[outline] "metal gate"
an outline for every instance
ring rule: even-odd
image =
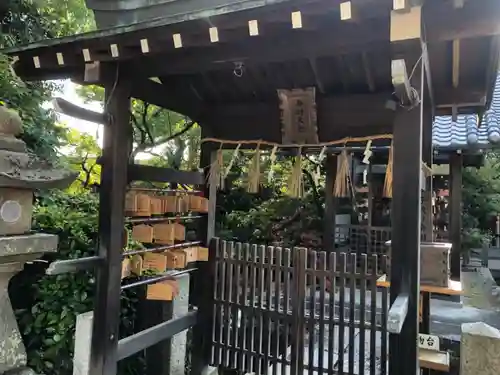
[[[387,374],[387,319],[388,291],[384,288],[377,291],[376,280],[386,269],[386,257],[377,255],[334,253],[297,248],[292,249],[228,242],[214,238],[211,245],[211,266],[214,277],[213,320],[211,363],[219,368],[236,369],[241,373],[270,374]]]

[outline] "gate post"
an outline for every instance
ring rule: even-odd
[[[422,127],[423,113],[422,108],[424,78],[423,65],[415,69],[412,83],[419,91],[419,101],[408,108],[399,108],[396,112],[393,129],[394,138],[393,143],[394,150],[392,220],[391,268],[390,301],[391,307],[398,296],[408,295],[408,307],[406,316],[400,317],[404,324],[399,334],[390,333],[389,342],[389,375],[395,375],[404,374],[413,375],[417,374],[419,369],[417,340],[418,336],[418,318],[420,287],[419,281],[420,277],[421,208],[422,136]]]
[[[101,162],[102,166],[99,205],[99,255],[103,260],[102,264],[97,268],[96,290],[89,370],[89,374],[96,375],[115,375],[117,370],[117,347],[119,332],[122,252],[124,243],[123,231],[124,225],[124,207],[130,150],[131,129],[129,109],[130,105],[131,89],[127,78],[118,73],[118,64],[102,66],[112,68],[104,71],[106,99],[105,111],[108,122],[104,127],[104,138]]]
[[[207,372],[209,366],[212,347],[212,336],[213,316],[212,301],[214,294],[215,249],[216,243],[212,240],[215,234],[215,222],[217,190],[215,184],[211,184],[204,189],[205,195],[209,200],[209,208],[205,218],[201,219],[198,236],[205,246],[209,248],[209,258],[208,262],[199,262],[197,271],[193,276],[190,294],[190,303],[197,306],[198,310],[198,320],[196,324],[193,328],[191,344],[191,375],[200,375]],[[212,145],[205,143],[201,145],[200,165],[200,169],[204,169],[205,181],[208,179],[211,162],[216,156]],[[202,138],[206,137],[205,131],[202,132]]]
[[[292,291],[291,295],[292,317],[292,324],[291,367],[291,371],[290,375],[298,375],[303,373],[304,357],[304,334],[305,306],[306,284],[307,253],[308,249],[300,247],[293,248],[292,261],[293,270],[292,275]],[[313,294],[310,298],[314,298]]]

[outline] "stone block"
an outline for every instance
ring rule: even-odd
[[[89,375],[89,370],[90,352],[92,336],[93,314],[93,310],[79,315],[78,314],[76,321],[75,340],[73,362],[73,375]]]
[[[484,323],[479,322],[477,323],[467,323],[462,325],[462,330],[460,356],[460,375],[494,375],[498,374],[500,367],[500,331]]]

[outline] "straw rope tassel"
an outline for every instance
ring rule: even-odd
[[[334,197],[347,197],[349,192],[350,185],[349,184],[349,164],[347,151],[343,150],[340,155],[338,159],[337,166],[337,173],[334,188]]]
[[[270,157],[270,166],[268,174],[268,182],[271,183],[274,176],[274,171],[273,167],[274,167],[276,161],[276,157],[277,147],[278,146],[274,145]]]
[[[207,184],[210,185],[214,185],[218,189],[223,189],[224,185],[223,162],[223,158],[222,149],[218,149],[215,159],[210,166]]]
[[[289,186],[288,190],[291,197],[298,198],[302,198],[303,196],[302,170],[302,156],[300,152],[299,155],[294,158],[294,162],[289,182]]]
[[[260,149],[258,145],[254,155],[251,160],[248,175],[248,180],[247,191],[250,193],[258,193],[260,184]]]
[[[392,198],[393,173],[393,146],[391,142],[391,146],[389,151],[388,162],[386,170],[386,172],[384,184],[383,196],[387,198]]]
[[[225,180],[228,176],[234,164],[238,157],[240,148],[241,146],[242,145],[238,144],[234,151],[231,159],[229,164],[228,165],[225,170],[224,176]]]

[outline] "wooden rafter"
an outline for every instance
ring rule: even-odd
[[[326,92],[325,89],[317,64],[317,62],[315,58],[309,58],[309,63],[312,71],[315,78],[316,84],[320,92],[323,94]]]
[[[460,39],[455,39],[452,43],[452,80],[453,86],[454,88],[458,88],[460,80]]]
[[[363,69],[364,67],[366,81],[370,91],[374,92],[376,88],[372,72],[368,55],[366,52],[363,52],[362,55]]]

